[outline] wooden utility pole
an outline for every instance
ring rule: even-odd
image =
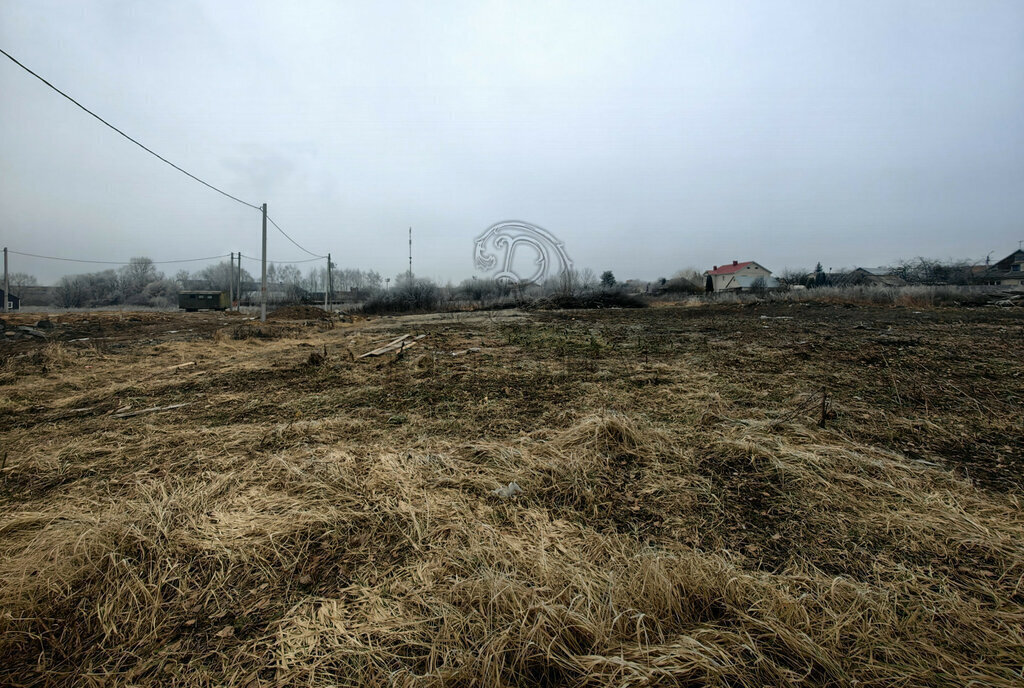
[[[7,313],[9,309],[8,307],[10,296],[9,287],[8,264],[8,250],[6,246],[3,249],[4,273],[4,285],[3,312]]]
[[[325,281],[325,309],[330,310],[329,303],[330,305],[330,298],[332,291],[332,273],[331,254],[327,253],[327,278]]]
[[[413,276],[412,263],[412,229],[413,228],[409,227],[409,240],[408,238],[409,246],[409,264],[408,277],[411,282]]]
[[[233,273],[233,278],[236,282],[238,298],[238,305],[236,310],[240,312],[241,300],[241,291],[242,282],[241,275],[242,271],[241,262],[242,255],[240,251],[238,253],[238,263],[237,272]]]
[[[261,288],[261,322],[266,322],[267,298],[267,242],[267,205],[265,202],[262,206],[262,245]]]
[[[234,279],[234,252],[231,252],[230,257],[228,280],[229,284],[229,306],[233,307],[235,302]]]

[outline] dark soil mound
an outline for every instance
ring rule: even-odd
[[[296,305],[279,308],[271,313],[269,317],[276,320],[331,320],[333,315],[318,307],[303,305]]]
[[[230,338],[235,340],[258,339],[273,339],[278,338],[281,334],[280,329],[272,326],[248,323],[244,323],[232,328],[226,328],[221,332],[225,332]]]

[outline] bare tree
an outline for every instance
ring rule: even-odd
[[[223,261],[216,264],[207,266],[193,275],[193,279],[188,281],[202,281],[206,283],[207,288],[222,291],[229,291],[235,273],[229,261]],[[241,271],[241,282],[252,282],[254,277],[243,268]],[[268,265],[268,280],[270,273]]]
[[[162,275],[157,270],[152,260],[147,257],[132,257],[128,265],[121,267],[120,274],[122,296],[126,299],[130,296],[140,294],[148,283],[162,279]]]
[[[322,266],[318,267],[312,266],[307,269],[306,275],[302,276],[300,272],[299,283],[303,289],[311,292],[320,290],[323,278],[326,276],[326,268]]]
[[[970,284],[972,273],[969,261],[950,259],[944,262],[936,259],[919,258],[899,261],[892,269],[894,274],[911,284]]]
[[[87,294],[87,288],[85,282],[81,276],[63,276],[56,287],[54,297],[55,305],[62,307],[69,308],[81,307],[85,305]]]
[[[574,268],[567,268],[560,273],[555,277],[549,279],[545,285],[545,291],[551,292],[555,292],[564,296],[578,296],[582,289],[582,282],[579,272]]]
[[[794,269],[786,268],[782,272],[780,278],[781,282],[788,286],[799,285],[804,285],[808,277],[809,271],[801,268]]]
[[[383,287],[384,282],[383,278],[378,272],[371,270],[367,271],[349,268],[340,268],[335,265],[332,269],[334,291],[363,290],[377,290]]]
[[[685,280],[699,288],[704,282],[704,277],[702,272],[692,267],[688,267],[675,273],[672,279],[673,281],[680,280]]]
[[[24,287],[35,286],[38,284],[37,279],[33,276],[23,272],[13,272],[7,277],[13,294],[20,296]]]

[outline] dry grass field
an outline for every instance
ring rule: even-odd
[[[395,317],[350,323],[277,319],[262,326],[230,314],[56,314],[49,339],[10,341],[0,351],[0,684],[34,686],[385,686],[646,686],[1021,686],[1024,677],[1024,309],[851,307],[798,304]],[[402,334],[425,335],[406,351],[357,358]],[[492,492],[514,480],[523,492],[503,499]]]

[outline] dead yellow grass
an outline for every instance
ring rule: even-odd
[[[296,338],[163,344],[149,352],[48,351],[45,361],[61,365],[61,375],[21,372],[4,385],[9,394],[0,525],[0,676],[11,685],[719,685],[1021,685],[1024,656],[1024,519],[1016,494],[985,492],[951,473],[808,422],[729,404],[710,376],[671,355],[644,370],[599,370],[579,381],[559,357],[546,374],[489,334],[447,326],[424,340],[432,371],[409,359],[355,362],[347,353],[374,345],[373,332],[309,332]],[[521,431],[491,432],[476,409],[451,419],[417,400],[434,378],[447,375],[446,394],[473,391],[472,408],[527,414],[531,391],[512,404],[515,371],[577,391],[572,408],[546,408],[543,422]],[[685,375],[686,385],[657,388],[658,415],[645,410],[624,380]],[[118,421],[110,411],[180,400],[191,406]],[[444,353],[484,339],[485,353],[470,362]],[[86,407],[85,415],[41,425],[38,416]],[[524,494],[504,501],[490,492],[514,479]],[[305,358],[327,344],[328,363],[312,369]],[[379,410],[392,396],[403,400],[401,415]],[[195,370],[168,371],[168,366],[194,360]],[[359,400],[364,390],[379,390],[372,405]]]

